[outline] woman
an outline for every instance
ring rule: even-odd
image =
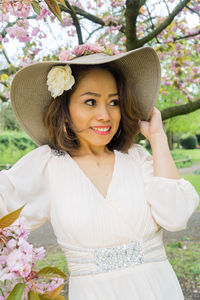
[[[162,126],[161,114],[154,106],[160,86],[160,67],[158,57],[152,48],[146,47],[110,57],[104,53],[94,53],[64,62],[47,62],[31,65],[19,71],[12,82],[11,98],[14,111],[22,127],[40,146],[24,157],[9,170],[0,172],[0,211],[2,215],[27,203],[23,211],[31,230],[50,220],[59,244],[65,253],[70,273],[69,286],[69,300],[159,300],[177,300],[184,299],[178,280],[166,256],[162,240],[162,228],[172,231],[185,229],[189,218],[198,205],[199,199],[197,192],[189,182],[181,178],[170,154],[166,136]],[[134,139],[139,130],[149,141],[152,148],[153,157],[141,146],[134,143]]]

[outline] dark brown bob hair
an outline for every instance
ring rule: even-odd
[[[52,148],[69,152],[77,151],[80,147],[80,141],[75,133],[69,112],[69,104],[71,96],[76,89],[81,79],[92,69],[100,68],[109,71],[114,76],[118,88],[121,117],[119,127],[116,133],[113,137],[111,141],[107,144],[107,148],[111,151],[115,149],[127,153],[129,149],[135,140],[135,137],[139,131],[138,120],[142,118],[136,104],[135,97],[131,93],[126,79],[117,66],[113,63],[108,64],[92,65],[70,65],[73,75],[75,79],[75,83],[70,90],[66,91],[60,96],[52,100],[46,110],[43,119],[45,126],[48,130],[50,145]]]

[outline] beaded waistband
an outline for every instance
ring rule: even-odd
[[[69,270],[71,276],[77,276],[97,274],[108,272],[142,264],[151,262],[160,261],[166,260],[167,258],[165,250],[162,239],[162,228],[152,235],[142,240],[134,241],[130,242],[126,244],[117,245],[109,247],[101,248],[83,248],[70,245],[57,241],[61,247],[65,253]]]

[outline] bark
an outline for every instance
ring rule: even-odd
[[[78,38],[78,44],[83,44],[83,40],[81,28],[79,21],[79,20],[76,13],[74,8],[72,8],[74,7],[70,5],[69,1],[65,0],[66,5],[69,10],[69,14],[71,15],[73,22],[74,26],[75,26]]]
[[[126,42],[126,46],[128,51],[133,49],[137,48],[138,41],[137,38],[137,29],[136,25],[140,7],[140,1],[138,0],[127,0],[126,2],[125,21],[125,28]]]
[[[189,103],[181,105],[175,106],[170,107],[165,109],[161,111],[163,121],[173,117],[190,113],[197,110],[198,109],[200,109],[200,99],[199,99],[195,101],[190,101]]]
[[[166,133],[168,141],[169,149],[172,150],[173,150],[173,132],[169,130],[166,132]]]

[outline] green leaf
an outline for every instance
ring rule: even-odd
[[[22,298],[23,293],[25,288],[25,284],[21,283],[16,284],[15,286],[7,298],[7,300],[21,300]]]
[[[40,300],[40,299],[39,295],[32,291],[29,291],[28,294],[28,300]]]
[[[58,19],[61,23],[63,25],[64,25],[62,19],[61,15],[61,11],[60,8],[55,0],[45,0],[46,4],[47,4],[49,9]]]
[[[7,227],[14,223],[18,218],[21,212],[25,205],[20,208],[8,214],[2,218],[0,220],[0,228],[2,229]]]
[[[67,7],[65,3],[65,0],[58,0],[56,1],[60,3],[65,7]]]
[[[64,296],[60,295],[56,296],[57,297],[53,297],[41,295],[39,297],[40,300],[51,300],[49,299],[58,300],[66,300]]]
[[[53,277],[66,279],[68,278],[67,275],[60,270],[56,267],[45,267],[38,272],[38,276],[44,277],[53,278]]]
[[[41,8],[38,2],[36,1],[31,1],[31,4],[33,9],[37,15],[40,15],[41,9]]]
[[[60,297],[64,297],[60,295],[60,293],[62,290],[64,286],[64,284],[63,284],[59,286],[55,289],[49,292],[45,292],[42,296],[52,299],[63,299],[61,298],[57,298]]]

